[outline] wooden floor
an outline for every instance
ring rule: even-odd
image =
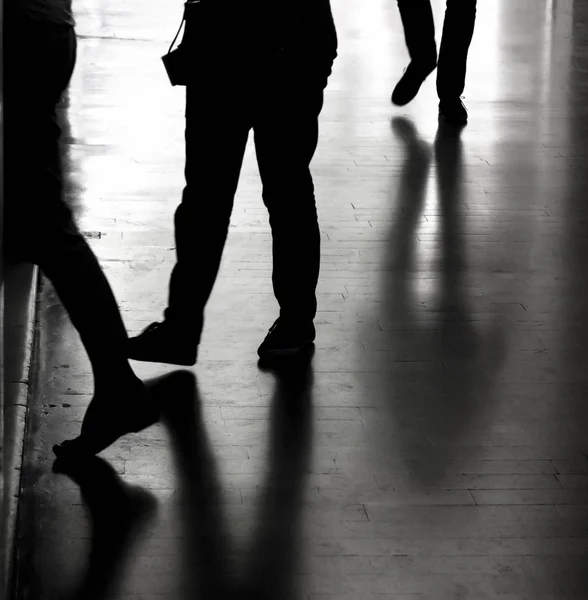
[[[79,599],[168,600],[243,598],[277,600],[586,600],[588,596],[588,188],[588,5],[580,0],[480,0],[465,94],[471,122],[461,135],[438,128],[434,77],[427,81],[417,99],[403,110],[391,106],[389,96],[408,59],[395,0],[332,0],[341,44],[321,118],[321,141],[313,164],[323,245],[316,352],[307,380],[280,382],[257,367],[256,349],[277,314],[270,281],[270,237],[252,145],[248,149],[220,277],[208,308],[196,379],[172,377],[160,385],[169,399],[166,422],[121,440],[74,478],[52,472],[52,444],[77,433],[92,390],[88,360],[50,286],[45,285],[39,317],[39,382],[32,402],[21,509],[19,553],[19,596],[28,600]],[[182,3],[76,1],[80,56],[68,99],[68,163],[71,199],[114,288],[131,332],[162,316],[174,256],[172,218],[183,184],[183,90],[168,85],[160,60],[178,24]],[[140,376],[152,377],[175,371],[168,366],[136,364]],[[436,19],[441,23],[444,0],[433,0]]]

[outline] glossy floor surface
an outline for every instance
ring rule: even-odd
[[[166,600],[245,598],[284,600],[583,600],[588,597],[588,292],[588,124],[588,5],[580,0],[480,0],[465,94],[471,122],[461,133],[438,126],[434,79],[427,80],[415,102],[402,109],[391,106],[389,96],[408,59],[394,0],[332,0],[341,44],[321,118],[321,138],[313,165],[323,245],[316,351],[310,373],[281,380],[257,367],[256,349],[277,313],[270,282],[270,236],[251,142],[248,148],[221,273],[207,311],[207,322],[195,375],[174,375],[158,383],[166,404],[163,422],[139,434],[126,436],[90,464],[69,475],[52,473],[52,444],[77,433],[93,387],[88,363],[79,341],[49,285],[45,285],[39,315],[38,386],[32,402],[20,521],[19,584],[21,598],[40,600],[71,598]],[[183,90],[168,85],[160,60],[178,24],[182,3],[77,1],[79,61],[67,102],[68,193],[114,288],[130,332],[160,318],[174,257],[172,217],[183,183]],[[137,372],[146,378],[175,372],[170,366],[137,364]],[[440,25],[444,1],[434,0],[434,13]]]

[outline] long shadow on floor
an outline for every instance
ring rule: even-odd
[[[156,499],[151,493],[137,486],[131,486],[125,483],[109,463],[98,457],[91,457],[78,462],[55,461],[53,471],[69,476],[80,488],[81,496],[87,508],[92,525],[91,544],[87,567],[76,590],[69,590],[65,596],[72,600],[103,600],[112,596],[125,576],[125,571],[134,543],[144,524],[150,519],[156,508]]]
[[[484,323],[470,305],[475,292],[468,268],[462,211],[465,205],[463,153],[459,130],[440,123],[433,147],[422,141],[410,119],[397,118],[392,121],[393,132],[405,145],[405,160],[398,187],[399,214],[390,236],[389,256],[384,274],[382,306],[384,322],[383,332],[395,376],[387,378],[389,417],[397,438],[405,443],[421,445],[408,466],[412,481],[418,488],[429,489],[442,487],[446,465],[457,457],[461,439],[470,431],[478,412],[484,410],[483,396],[491,391],[492,380],[504,357],[504,332],[498,313]],[[429,175],[433,159],[437,186],[437,209],[427,213],[428,221],[420,240],[417,236],[425,208]],[[401,362],[420,365],[420,372],[398,367]]]
[[[179,481],[180,517],[184,529],[179,543],[184,544],[181,554],[183,562],[180,598],[210,600],[289,600],[299,597],[295,578],[300,551],[301,510],[312,447],[312,369],[305,363],[293,369],[276,371],[276,389],[271,403],[268,475],[257,500],[252,538],[239,570],[235,562],[235,549],[232,545],[216,464],[202,418],[199,390],[194,373],[179,370],[159,380],[153,390],[162,404],[162,421],[168,430]],[[67,591],[67,598],[78,600],[105,600],[114,596],[123,579],[136,535],[155,508],[155,497],[143,489],[125,484],[110,465],[101,458],[94,457],[73,463],[56,460],[53,470],[68,476],[79,486],[92,523],[91,548],[87,568],[77,589]]]
[[[223,600],[231,598],[264,600],[285,600],[297,597],[295,577],[300,546],[300,522],[302,501],[311,453],[312,430],[311,421],[312,409],[311,392],[313,376],[310,367],[304,366],[299,369],[277,373],[276,389],[271,404],[268,476],[259,496],[254,522],[254,532],[249,549],[244,555],[243,569],[237,569],[232,560],[236,550],[232,547],[215,461],[202,420],[197,382],[192,372],[176,372],[168,378],[169,394],[162,418],[170,433],[172,449],[180,483],[182,522],[187,527],[183,542],[185,599],[198,597],[204,600]]]

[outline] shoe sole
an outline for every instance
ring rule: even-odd
[[[258,356],[262,359],[266,359],[286,357],[294,356],[304,351],[313,344],[314,340],[310,340],[301,345],[294,348],[271,350],[264,350],[262,351],[258,350]]]
[[[168,352],[170,351],[159,353],[147,352],[144,346],[140,343],[133,343],[140,338],[131,338],[127,347],[127,358],[142,362],[148,362],[170,364],[181,366],[194,366],[197,361],[197,351],[193,354]]]
[[[129,353],[128,356],[129,359],[138,361],[142,362],[146,362],[166,364],[170,364],[180,366],[194,366],[197,362],[197,358],[191,359],[182,358],[166,357],[141,356]]]

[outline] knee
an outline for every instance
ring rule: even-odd
[[[475,13],[476,9],[477,0],[446,0],[446,7],[448,11],[455,13]]]
[[[211,186],[202,187],[188,186],[183,190],[182,200],[175,213],[175,225],[203,223],[210,221],[212,225],[229,220],[231,215],[233,204],[233,194],[224,193],[222,189],[215,189]]]
[[[62,219],[46,217],[38,218],[22,219],[22,225],[16,224],[9,230],[5,228],[5,248],[11,257],[38,265],[43,271],[48,266],[60,261],[67,262],[72,253],[76,255],[90,250],[85,239],[69,215],[65,215]]]
[[[194,244],[195,238],[211,241],[225,239],[229,228],[232,206],[232,202],[227,203],[222,201],[211,194],[206,197],[204,201],[197,202],[195,198],[188,198],[185,191],[182,201],[176,210],[174,217],[175,234],[178,244]]]
[[[284,194],[278,197],[264,195],[264,201],[268,211],[270,224],[272,228],[288,229],[304,229],[316,224],[318,220],[317,211],[314,193],[307,190],[306,193],[291,194]]]
[[[39,258],[38,266],[42,266],[45,261],[53,263],[55,261],[62,261],[67,262],[69,258],[83,256],[89,253],[93,254],[84,236],[72,222],[71,226],[54,229],[48,232],[46,236],[39,236],[38,240],[41,246],[45,250]]]

